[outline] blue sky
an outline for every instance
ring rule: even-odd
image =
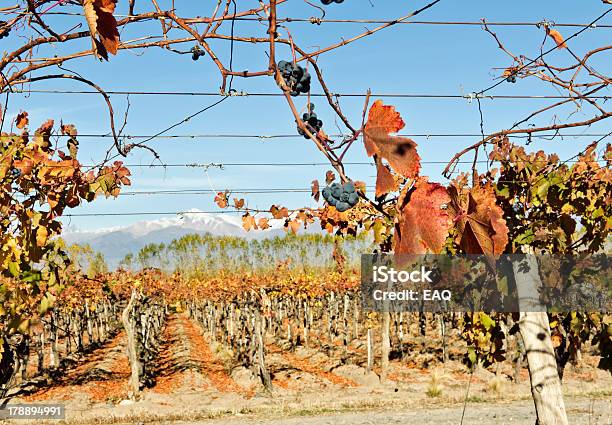
[[[478,26],[398,25],[321,56],[318,60],[332,93],[365,93],[369,87],[374,93],[465,94],[490,86],[500,69],[511,65],[511,60],[497,48],[493,38]],[[298,136],[292,116],[283,97],[234,97],[168,133],[176,135],[203,134],[297,134],[294,138],[271,139],[215,138],[160,139],[149,142],[166,163],[248,163],[325,162],[312,143]],[[103,64],[90,57],[68,62],[64,66],[94,81],[107,90],[218,92],[220,74],[207,56],[194,63],[188,55],[178,55],[158,48],[145,51],[123,51]],[[225,167],[221,169],[132,167],[132,187],[126,191],[255,188],[309,188],[312,179],[323,180],[328,166]],[[460,1],[444,0],[414,19],[421,21],[508,21],[588,23],[608,8],[600,0],[495,2],[480,0]],[[34,93],[10,96],[9,114],[14,116],[21,110],[29,110],[32,127],[48,118],[75,124],[82,135],[108,133],[107,111],[101,97],[95,95]],[[385,98],[385,103],[394,104],[407,123],[403,132],[413,134],[480,133],[477,103],[462,99]],[[153,134],[193,113],[219,98],[192,96],[131,96],[126,134],[143,135]],[[76,214],[89,213],[179,211],[191,209],[216,210],[212,195],[140,195],[108,200],[100,199],[71,211]],[[350,0],[326,7],[327,19],[394,19],[424,5],[426,1]],[[324,23],[319,26],[297,22],[286,24],[297,44],[309,52],[355,35],[377,24]],[[535,99],[483,99],[485,133],[503,129],[550,101]],[[511,51],[533,57],[538,54],[544,35],[543,29],[522,26],[493,28]],[[476,142],[477,138],[414,137],[423,161],[448,161],[457,150]],[[236,43],[234,54],[234,70],[263,70],[267,65],[266,46]],[[307,193],[246,195],[249,207],[267,208],[276,202],[291,207],[315,205]],[[502,84],[488,94],[503,95],[553,95],[564,94],[537,80],[520,80],[515,84]],[[563,159],[574,154],[596,137],[574,137],[531,143],[530,148],[558,152]],[[577,55],[608,43],[612,34],[611,27],[588,30],[568,43]],[[129,216],[125,217],[73,217],[64,221],[83,230],[125,224],[153,217]],[[80,138],[80,159],[84,164],[99,161],[110,144],[110,138]],[[238,91],[275,93],[279,91],[271,77],[246,79],[236,78],[233,85]],[[279,17],[316,17],[320,13],[302,1],[291,0],[279,6]],[[364,98],[340,98],[344,113],[356,124],[360,123]],[[331,109],[319,98],[313,99],[327,134],[338,133]],[[207,16],[213,8],[195,2],[175,2],[180,16]],[[351,178],[374,184],[375,169],[368,165],[348,165],[347,172]],[[235,34],[243,36],[265,36],[266,27],[256,22],[236,21]],[[158,23],[136,24],[121,36],[123,41],[159,32]],[[32,89],[89,90],[80,84],[56,81],[36,84]],[[81,40],[65,46],[58,45],[41,52],[50,55],[88,48],[89,40]],[[425,164],[421,173],[443,183],[442,164]],[[150,164],[153,158],[144,150],[132,152],[126,164]],[[610,75],[610,53],[602,54],[591,63],[602,73]],[[79,17],[49,17],[62,30],[84,21]],[[346,161],[367,162],[362,143],[355,143]],[[229,63],[229,42],[210,43],[225,64]],[[555,51],[546,57],[552,62],[567,64],[572,60],[567,51]],[[126,96],[113,95],[117,121],[122,119],[126,104]],[[590,128],[565,132],[570,133],[609,133],[610,125],[605,122]],[[256,0],[238,0],[239,11],[259,6]],[[2,50],[9,49],[16,40],[16,35],[1,41]],[[591,116],[593,109],[576,112],[570,119]],[[576,109],[559,110],[557,119],[564,120]],[[281,45],[277,58],[288,59],[291,52]],[[566,37],[580,28],[558,27]],[[306,106],[305,95],[295,99],[298,107]],[[548,124],[553,117],[549,115],[533,123]],[[126,1],[120,0],[118,14],[125,13]],[[229,35],[229,23],[222,26],[218,32]],[[611,13],[599,24],[612,24]],[[314,82],[312,93],[321,93],[320,87]],[[29,35],[23,29],[17,36]],[[187,51],[194,43],[183,46]]]

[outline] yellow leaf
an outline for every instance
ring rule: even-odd
[[[45,226],[39,226],[36,233],[36,240],[37,246],[41,247],[45,245],[47,241],[48,236],[48,232]]]

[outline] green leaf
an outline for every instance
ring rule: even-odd
[[[515,240],[515,242],[522,245],[526,244],[530,244],[534,239],[534,234],[532,229],[528,229],[523,233],[517,236]]]
[[[19,265],[17,262],[9,262],[8,267],[9,272],[10,272],[13,277],[18,278],[20,274],[20,270]]]
[[[482,324],[487,331],[491,329],[495,324],[496,322],[490,316],[483,312],[481,312],[480,315],[480,320]]]
[[[477,356],[474,348],[469,346],[467,356],[471,366],[475,364],[477,360]]]

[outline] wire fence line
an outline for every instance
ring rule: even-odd
[[[303,139],[303,135],[295,134],[228,134],[218,133],[220,134],[186,134],[164,135],[157,136],[156,139],[265,139]],[[606,135],[603,133],[550,133],[526,135],[514,134],[508,135],[509,138],[524,139],[534,138],[543,139],[561,137],[600,137]],[[448,138],[481,137],[481,133],[399,133],[399,137]],[[79,138],[113,138],[112,134],[105,133],[99,134],[80,134],[75,137]],[[145,139],[153,137],[153,135],[123,134],[119,136],[126,139]],[[348,134],[329,134],[328,137],[337,138],[352,137]],[[60,134],[52,134],[51,137],[71,137],[70,135]]]
[[[158,91],[136,90],[104,90],[107,95],[154,96],[182,96],[205,97],[284,97],[285,95],[279,92],[253,92],[237,91],[230,93],[211,92],[199,91]],[[390,98],[451,99],[458,99],[473,100],[477,96],[473,93],[465,94],[408,93],[372,93],[369,97]],[[500,99],[533,99],[552,100],[573,99],[580,100],[580,98],[566,95],[531,95],[527,94],[509,95],[490,95],[478,94],[478,98],[491,100]],[[100,91],[88,90],[33,89],[19,89],[13,88],[10,93],[15,94],[67,94],[90,95],[100,95]],[[334,97],[348,97],[365,98],[368,93],[330,93]],[[589,99],[600,100],[609,100],[612,96],[600,95],[595,96],[589,96]],[[310,97],[326,97],[326,93],[310,93]]]
[[[337,19],[310,17],[277,17],[277,23],[297,23],[324,24],[328,23],[343,24],[390,24],[392,23],[404,25],[467,26],[481,26],[483,22],[477,21],[436,21],[432,20],[410,21],[401,21],[397,22],[394,20],[358,18],[350,19]],[[530,21],[496,21],[486,22],[490,26],[527,27],[540,27],[546,24],[551,27],[589,27],[593,29],[602,28],[612,28],[612,25],[606,24],[577,23],[573,22],[562,22],[558,23],[553,21],[543,20],[538,22]],[[50,11],[43,14],[46,16],[64,16],[85,17],[85,13],[75,12]],[[249,22],[268,22],[268,17],[257,17],[241,16],[239,17],[232,17],[231,20]],[[33,15],[32,12],[13,10],[3,10],[0,14],[7,15]],[[138,17],[138,15],[118,14],[113,14],[117,18],[131,18]],[[189,23],[193,21],[202,21],[207,18],[184,18],[185,22]]]
[[[330,162],[273,162],[211,162],[207,163],[171,163],[167,164],[163,163],[140,164],[122,164],[128,168],[203,168],[208,169],[212,168],[239,167],[310,167],[324,166],[330,167]],[[352,161],[343,162],[344,165],[351,166],[359,165],[375,167],[377,165],[373,162],[361,161],[350,162]],[[466,160],[456,162],[459,164],[474,164],[474,162],[481,164],[495,162],[490,160]],[[449,161],[437,160],[439,161],[429,160],[419,161],[420,164],[432,164],[445,165]],[[46,167],[53,168],[73,167],[73,164],[60,164],[47,164]],[[513,162],[522,163],[533,163],[539,161],[516,160]],[[91,164],[81,164],[82,167],[91,168],[97,167],[97,165]],[[603,159],[587,161],[586,162],[598,163],[607,161]],[[564,163],[577,163],[579,160],[569,160]]]
[[[214,168],[223,169],[227,167],[264,167],[268,168],[279,167],[330,167],[330,162],[228,162],[219,162],[197,163],[158,163],[142,164],[144,163],[122,164],[128,168],[175,168],[214,169]],[[351,166],[366,166],[375,167],[376,163],[365,161],[345,161],[342,165]],[[466,160],[455,162],[458,164],[484,164],[498,162],[493,160]],[[74,168],[73,162],[68,163],[46,164],[45,167],[50,168]],[[449,161],[441,160],[421,160],[419,164],[430,164],[445,165]],[[606,159],[598,159],[590,161],[581,161],[591,163],[605,163]],[[95,164],[80,164],[81,167],[90,168],[95,168],[99,166]],[[539,161],[519,160],[515,160],[516,163],[534,163]],[[576,163],[580,160],[566,160],[564,163]]]

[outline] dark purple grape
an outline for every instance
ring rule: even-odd
[[[350,205],[348,203],[344,202],[337,202],[335,206],[338,211],[340,212],[344,212],[350,209]]]
[[[333,183],[330,187],[332,196],[338,200],[343,192],[343,189],[341,185],[338,183]]]
[[[345,192],[350,193],[354,193],[355,191],[355,187],[353,182],[349,181],[345,183],[344,182],[343,188]]]

